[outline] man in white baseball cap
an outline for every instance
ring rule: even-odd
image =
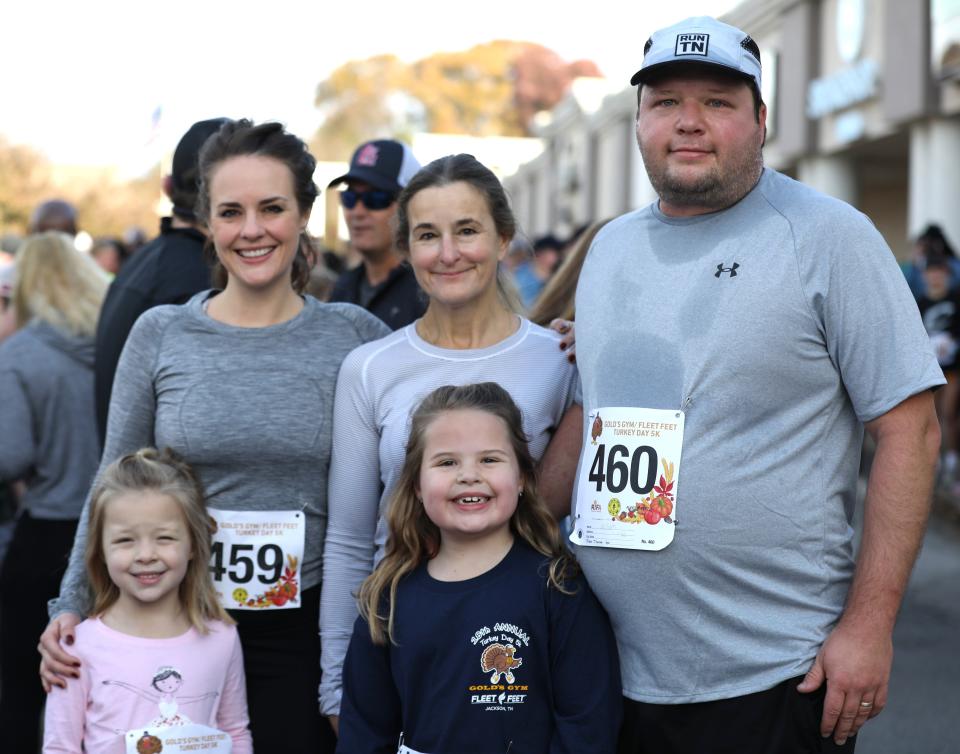
[[[610,614],[618,638],[625,700],[620,754],[732,753],[852,751],[857,730],[885,705],[892,657],[892,628],[924,530],[940,438],[930,391],[944,382],[908,288],[891,252],[868,218],[847,205],[762,166],[767,111],[760,94],[760,51],[746,32],[702,16],[656,31],[645,45],[642,65],[630,81],[638,87],[637,140],[657,201],[611,222],[599,232],[583,267],[577,294],[577,347],[586,416],[571,540],[592,587]],[[864,426],[878,444],[866,496],[863,541],[856,560],[852,551],[852,522]]]
[[[657,72],[666,70],[678,63],[698,63],[719,68],[738,75],[753,85],[759,94],[761,86],[761,65],[759,47],[747,34],[737,28],[708,17],[694,17],[655,32],[646,43],[641,68],[631,77],[631,85],[636,85],[653,77]]]

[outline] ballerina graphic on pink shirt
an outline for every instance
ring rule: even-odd
[[[200,695],[188,696],[176,695],[183,683],[182,676],[178,670],[169,666],[162,666],[155,674],[150,684],[154,691],[143,689],[121,681],[104,681],[104,685],[116,685],[150,701],[158,704],[160,715],[144,726],[150,728],[163,728],[190,725],[192,721],[186,715],[179,711],[179,704],[187,704],[218,696],[218,692],[208,692]]]

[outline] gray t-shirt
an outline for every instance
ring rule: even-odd
[[[864,422],[875,419],[914,394],[944,382],[906,283],[891,252],[868,219],[850,207],[768,169],[758,184],[739,204],[720,212],[688,218],[666,217],[653,205],[616,219],[599,232],[585,263],[577,291],[577,355],[582,377],[584,417],[603,405],[685,410],[685,431],[678,479],[675,540],[659,553],[580,546],[575,550],[593,589],[610,614],[619,645],[625,696],[649,703],[687,703],[738,696],[762,690],[805,672],[842,609],[853,570],[851,527]]]
[[[329,483],[330,517],[324,559],[324,582],[321,604],[322,661],[321,708],[325,714],[336,714],[339,708],[341,669],[357,615],[354,595],[383,552],[387,535],[385,508],[402,469],[412,410],[434,389],[443,385],[495,381],[508,391],[521,410],[532,457],[540,459],[556,427],[579,393],[577,371],[559,348],[560,335],[521,318],[516,333],[488,348],[457,350],[434,347],[416,333],[416,322],[378,341],[361,346],[344,360],[337,387],[334,414],[335,431]]]
[[[301,588],[307,589],[320,583],[322,550],[326,521],[326,486],[332,436],[332,411],[335,382],[343,358],[358,345],[381,337],[390,330],[373,315],[351,304],[323,304],[307,295],[303,309],[289,321],[265,328],[241,328],[218,322],[204,313],[203,304],[211,292],[202,292],[182,306],[160,306],[147,311],[137,321],[125,345],[114,382],[106,441],[100,470],[120,456],[146,446],[171,447],[192,464],[203,482],[209,507],[235,511],[303,510],[307,524]],[[83,556],[86,540],[89,498],[87,498],[59,599],[50,602],[51,617],[66,610],[83,614],[90,606]]]

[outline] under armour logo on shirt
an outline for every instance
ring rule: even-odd
[[[717,264],[717,270],[714,276],[719,279],[723,273],[729,273],[729,277],[737,277],[737,270],[740,266],[735,261],[731,267],[724,267],[723,263]]]

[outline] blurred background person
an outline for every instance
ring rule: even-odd
[[[90,256],[105,273],[113,279],[117,274],[129,255],[123,243],[118,239],[111,237],[104,237],[95,240],[90,251]]]
[[[306,289],[306,293],[323,302],[329,301],[339,274],[338,270],[330,267],[326,261],[326,252],[319,255],[316,262],[311,270]]]
[[[123,235],[121,240],[129,255],[132,255],[146,245],[149,239],[145,231],[141,228],[137,226],[130,226],[124,230]]]
[[[16,330],[15,312],[12,305],[12,298],[16,269],[15,263],[11,260],[6,262],[0,261],[0,344]]]
[[[12,253],[8,259],[0,259],[0,344],[16,330],[14,311],[11,303],[15,269]],[[16,509],[16,497],[14,483],[10,483],[0,480],[0,568],[12,536],[14,525],[14,516]]]
[[[501,268],[509,277],[512,283],[515,281],[516,270],[531,259],[533,255],[532,245],[527,238],[519,233],[511,241],[506,254],[501,264]]]
[[[421,167],[408,146],[393,140],[374,140],[360,145],[353,154],[348,172],[329,182],[328,189],[346,183],[346,189],[340,192],[340,200],[349,234],[351,249],[362,257],[362,264],[341,274],[330,297],[331,301],[352,303],[363,307],[379,318],[393,330],[403,327],[421,316],[426,311],[426,300],[409,265],[403,259],[395,244],[394,229],[397,195]]]
[[[934,394],[938,417],[941,426],[942,450],[939,478],[940,486],[955,493],[960,493],[956,478],[958,464],[957,443],[957,415],[960,384],[957,379],[958,347],[960,340],[960,292],[951,288],[952,276],[950,258],[941,253],[932,252],[925,258],[923,274],[924,292],[917,301],[924,325],[948,383]]]
[[[77,211],[73,205],[63,199],[51,199],[43,202],[34,209],[29,222],[29,234],[36,234],[48,231],[58,231],[75,238],[78,232],[77,217]]]
[[[912,249],[911,260],[901,265],[911,291],[917,300],[926,293],[926,285],[924,277],[924,271],[927,259],[932,256],[946,260],[950,272],[949,286],[951,290],[960,290],[960,261],[955,250],[949,242],[941,227],[936,224],[929,224],[915,239]]]
[[[3,750],[11,754],[35,754],[39,746],[38,730],[44,694],[36,678],[35,642],[47,623],[47,600],[58,595],[83,501],[97,469],[100,447],[97,437],[93,398],[93,335],[107,283],[91,259],[75,250],[71,236],[57,232],[48,232],[27,238],[18,254],[16,279],[11,298],[17,329],[0,347],[0,480],[26,482],[13,535],[0,575],[0,610],[5,618],[0,623],[0,729],[3,733]]]
[[[21,238],[14,234],[5,234],[0,239],[0,268],[4,268],[9,265],[13,264],[15,257],[16,250],[22,242]]]
[[[566,253],[563,260],[544,288],[530,312],[529,316],[532,321],[547,328],[556,319],[571,321],[575,320],[575,298],[576,288],[582,266],[596,233],[610,220],[604,219],[587,226]]]
[[[205,141],[227,121],[224,117],[194,123],[181,139],[174,153],[171,174],[164,179],[163,189],[173,204],[172,216],[161,219],[159,236],[141,249],[125,264],[111,284],[104,303],[96,333],[95,368],[95,387],[98,434],[101,444],[105,437],[108,411],[114,376],[124,344],[137,318],[148,309],[164,304],[181,304],[211,285],[210,267],[203,254],[206,237],[203,225],[197,221],[194,211],[197,196],[198,154]]]
[[[522,302],[526,309],[530,310],[556,268],[561,258],[561,254],[564,244],[551,233],[535,240],[533,244],[533,256],[514,271],[514,280]]]

